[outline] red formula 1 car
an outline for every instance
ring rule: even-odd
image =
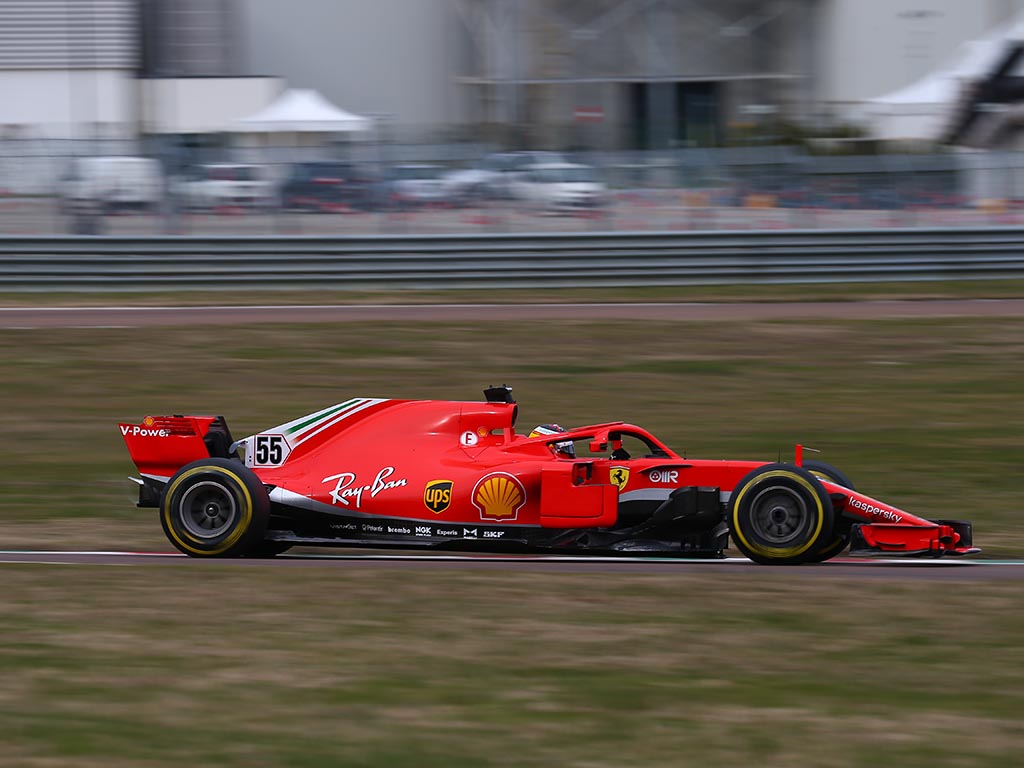
[[[271,556],[296,545],[380,547],[425,547],[483,551],[721,556],[730,541],[748,558],[762,564],[820,563],[842,552],[933,556],[974,554],[970,522],[923,519],[855,491],[849,479],[830,465],[804,460],[798,445],[794,463],[686,459],[638,426],[616,422],[564,430],[547,424],[529,436],[514,432],[518,408],[507,386],[485,389],[486,402],[354,398],[235,442],[222,416],[158,416],[118,426],[139,472],[139,507],[159,507],[162,526],[173,546],[191,556]]]

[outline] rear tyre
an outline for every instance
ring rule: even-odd
[[[804,562],[811,563],[819,563],[824,562],[842,553],[849,544],[851,526],[849,522],[842,520],[839,516],[835,516],[833,526],[831,541],[823,547],[808,555]],[[803,467],[819,478],[855,490],[855,486],[844,473],[831,465],[824,462],[810,460],[803,462]]]
[[[730,497],[728,515],[733,542],[742,553],[755,562],[762,564],[796,564],[804,562],[809,553],[815,553],[832,541],[833,511],[831,502],[820,481],[808,469],[782,464],[767,464],[748,473],[735,487]]]
[[[245,555],[261,544],[266,530],[270,505],[268,493],[256,475],[237,461],[215,458],[194,461],[180,469],[165,486],[160,503],[160,519],[165,534],[176,548],[188,555],[198,557],[236,557]]]

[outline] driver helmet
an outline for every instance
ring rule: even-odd
[[[567,431],[557,424],[544,424],[536,426],[530,433],[529,438],[551,435],[555,435]],[[555,442],[552,447],[556,455],[571,458],[575,458],[575,453],[574,446],[572,441]]]

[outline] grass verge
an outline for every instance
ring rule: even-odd
[[[1018,585],[998,582],[890,582],[794,578],[783,568],[747,576],[548,573],[379,569],[282,569],[203,563],[145,568],[2,566],[5,588],[0,598],[3,749],[0,766],[337,766],[736,766],[999,766],[1016,764],[1024,731],[1018,717],[1024,705],[1024,657]]]
[[[113,304],[124,306],[168,306],[283,304],[380,304],[584,302],[675,302],[698,301],[713,302],[756,301],[774,302],[789,301],[855,301],[893,299],[922,299],[1024,298],[1024,280],[962,280],[954,281],[773,285],[708,285],[574,289],[495,289],[375,291],[326,291],[282,290],[272,287],[267,290],[221,291],[219,285],[215,291],[161,292],[111,292],[21,293],[0,293],[0,306],[105,306]]]
[[[975,520],[977,543],[993,555],[1024,554],[1016,487],[1024,456],[1020,381],[1024,380],[1024,320],[1003,318],[753,323],[639,322],[488,323],[485,318],[475,323],[299,325],[138,330],[128,328],[0,331],[0,384],[3,481],[0,485],[1,529],[9,548],[31,534],[30,525],[69,518],[118,525],[140,520],[126,476],[134,472],[115,423],[136,422],[148,413],[223,413],[239,438],[355,395],[476,400],[488,383],[511,383],[521,406],[521,428],[554,421],[567,426],[621,419],[646,426],[692,457],[772,459],[791,455],[796,442],[814,447],[868,493],[919,515]]]
[[[787,569],[762,569],[754,576],[433,571],[240,568],[221,562],[144,568],[2,565],[0,669],[0,766],[506,766],[849,766],[1000,766],[1016,764],[1023,739],[1019,584],[792,578]],[[975,520],[977,542],[993,555],[1024,555],[1016,485],[1023,462],[1024,319],[992,319],[723,323],[564,322],[474,323],[298,325],[248,327],[0,331],[0,473],[0,547],[167,549],[153,512],[137,510],[127,477],[133,470],[115,424],[153,413],[224,413],[238,437],[355,395],[476,399],[486,383],[510,383],[521,404],[521,427],[552,421],[570,425],[620,418],[647,426],[691,457],[788,457],[796,441],[818,448],[865,490],[917,514]]]

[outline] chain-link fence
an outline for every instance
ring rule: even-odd
[[[331,234],[637,230],[807,229],[1001,225],[1024,223],[1024,153],[953,153],[922,155],[816,156],[787,146],[608,153],[500,152],[482,144],[456,143],[417,144],[382,141],[326,147],[200,147],[126,140],[52,141],[0,140],[0,234]]]

